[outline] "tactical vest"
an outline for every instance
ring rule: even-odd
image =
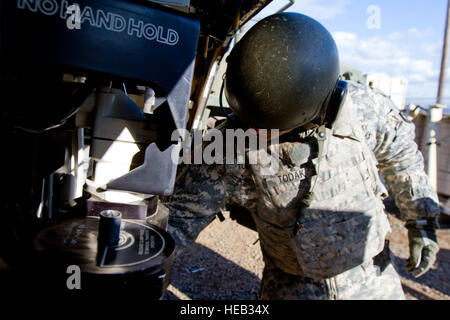
[[[332,130],[326,129],[326,137],[320,162],[317,158],[317,144],[315,139],[310,139],[306,142],[288,142],[279,144],[279,156],[272,154],[274,161],[278,161],[279,169],[275,174],[267,175],[267,167],[259,164],[249,165],[258,190],[257,210],[252,212],[258,231],[262,250],[275,266],[288,273],[316,279],[327,279],[370,260],[383,250],[385,237],[390,230],[389,222],[381,199],[388,194],[378,175],[377,162],[374,155],[365,142],[354,115],[346,105],[342,108]],[[297,233],[294,230],[301,202],[310,190],[313,183],[313,197]],[[257,150],[258,154],[266,150]]]

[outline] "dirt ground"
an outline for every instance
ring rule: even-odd
[[[174,263],[170,285],[161,300],[173,300],[177,299],[186,300],[221,300],[225,299],[240,300],[257,300],[263,268],[262,256],[257,233],[239,224],[225,215],[225,221],[221,222],[217,218],[206,228],[202,231],[194,245],[183,252]],[[396,217],[396,208],[386,203],[392,230],[389,236],[390,245],[394,258],[394,264],[400,276],[405,294],[407,300],[450,300],[450,224],[441,223],[441,227],[437,232],[440,249],[436,262],[431,270],[420,278],[415,278],[404,271],[405,260],[409,255],[407,231],[403,226],[403,222]]]

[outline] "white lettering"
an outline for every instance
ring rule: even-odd
[[[189,135],[189,131],[185,129],[181,128],[182,129],[177,129],[173,131],[171,137],[171,141],[181,143],[182,156],[180,156],[180,150],[177,148],[173,148],[171,156],[172,162],[175,164],[179,164],[183,163],[187,164],[191,164],[190,147],[191,140]]]
[[[83,9],[83,10],[81,14],[81,23],[83,23],[87,20],[88,20],[90,25],[92,26],[96,26],[96,20],[95,22],[94,14],[91,7],[87,6]]]
[[[116,14],[112,14],[113,18],[113,26],[112,31],[119,32],[121,32],[125,30],[126,28],[126,22],[125,18],[121,16]]]
[[[56,14],[57,11],[58,13],[58,3],[54,0],[41,0],[39,4],[40,10],[40,11],[46,15],[52,15]]]
[[[188,303],[186,307],[181,307],[180,312],[181,315],[207,315],[209,319],[211,317],[214,311],[214,307],[203,307],[199,306],[199,307],[194,306],[190,306]]]
[[[17,3],[17,7],[21,9],[25,9],[25,7],[29,10],[33,12],[37,12],[38,8],[37,4],[38,0],[18,0]]]
[[[144,24],[143,21],[138,21],[137,25],[136,23],[135,25],[135,20],[132,18],[130,18],[128,28],[128,33],[131,37],[135,32],[137,37],[141,38],[143,33],[143,28]]]
[[[62,0],[60,7],[60,17],[61,19],[66,20],[68,12],[67,13],[68,6],[68,2],[66,0]]]
[[[223,313],[227,314],[229,313],[233,314],[233,305],[227,306],[229,305],[225,305],[225,312]]]
[[[164,38],[164,34],[163,36],[164,31],[162,27],[160,26],[158,26],[158,32],[157,41],[161,43],[167,44],[167,38]]]
[[[245,164],[245,141],[247,137],[249,141],[249,145],[250,149],[256,149],[257,137],[256,132],[252,129],[250,129],[245,132],[241,129],[231,130],[233,129],[226,129],[226,144],[227,148],[226,153],[226,163],[229,164],[235,163],[240,164]],[[236,163],[234,157],[234,151],[236,149]],[[235,137],[236,139],[236,147],[234,149]]]
[[[179,37],[178,33],[174,30],[172,29],[168,29],[168,40],[167,44],[171,45],[175,45],[179,41]]]
[[[98,10],[97,12],[96,27],[100,28],[104,28],[107,30],[112,30],[112,15],[109,11],[105,16],[105,12],[101,10]]]
[[[207,133],[204,138],[205,141],[211,141],[212,138],[214,138],[214,142],[211,143],[206,146],[203,152],[203,159],[206,164],[223,164],[223,152],[222,154],[223,146],[223,137],[219,129],[210,129]]]
[[[368,29],[381,29],[381,10],[379,6],[375,5],[371,5],[366,9],[367,14],[371,14],[367,20],[366,25]]]
[[[81,289],[81,271],[79,266],[75,265],[69,265],[66,271],[67,274],[72,274],[67,278],[66,285],[69,290],[77,289]]]
[[[202,164],[203,159],[202,154],[203,156],[202,143],[203,133],[202,131],[197,129],[197,130],[194,131],[194,142],[193,140],[194,148],[193,152],[194,160],[193,164]]]
[[[268,307],[270,305],[263,305],[261,306],[265,309],[262,311],[262,314],[269,314]]]
[[[81,8],[79,4],[75,3],[70,6],[68,0],[17,0],[17,8],[34,12],[39,12],[48,16],[59,15],[60,18],[66,20],[66,25],[69,30],[75,29],[79,30],[84,22],[88,22],[90,26],[120,33],[125,31],[129,36],[133,36],[139,38],[143,37],[148,40],[154,40],[160,43],[172,46],[179,42],[179,35],[176,30],[157,25],[132,18],[127,19],[121,15],[88,6]]]
[[[195,130],[191,136],[186,129],[180,129],[172,131],[171,141],[181,143],[182,157],[178,148],[173,150],[172,155],[172,161],[176,164],[204,164],[223,164],[225,159],[225,164],[244,165],[247,159],[249,164],[261,166],[261,175],[273,175],[279,171],[279,163],[277,159],[279,158],[279,130],[275,129],[271,129],[269,134],[267,129],[259,129],[257,135],[255,129],[249,129],[245,131],[242,129],[226,129],[224,139],[223,132],[214,128],[207,131],[203,137],[203,130]],[[286,182],[301,178],[301,173],[297,172],[293,172],[284,176],[279,176],[280,182],[282,178]],[[212,142],[206,145],[204,141]],[[270,146],[267,145],[270,140]]]
[[[81,12],[80,8],[78,4],[73,4],[67,8],[67,12],[70,16],[67,18],[66,25],[69,30],[77,29],[77,30],[81,29]]]
[[[156,27],[152,24],[146,24],[143,28],[143,33],[145,38],[149,40],[153,40],[155,39],[157,35],[157,31]]]

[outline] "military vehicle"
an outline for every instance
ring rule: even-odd
[[[169,283],[175,243],[167,232],[167,212],[157,212],[158,196],[169,196],[173,190],[181,140],[172,141],[171,134],[176,129],[194,130],[199,125],[218,65],[239,29],[272,0],[169,0],[165,1],[125,0],[13,0],[0,2],[0,69],[2,160],[3,191],[1,195],[0,254],[2,290],[48,290],[74,293],[85,292],[129,293],[144,290],[150,298],[158,299]]]

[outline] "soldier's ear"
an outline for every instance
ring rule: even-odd
[[[340,79],[337,82],[335,87],[331,94],[330,98],[326,107],[326,112],[324,122],[323,122],[326,126],[326,127],[331,129],[331,127],[336,118],[336,117],[341,106],[345,101],[346,96],[348,91],[348,82]]]

